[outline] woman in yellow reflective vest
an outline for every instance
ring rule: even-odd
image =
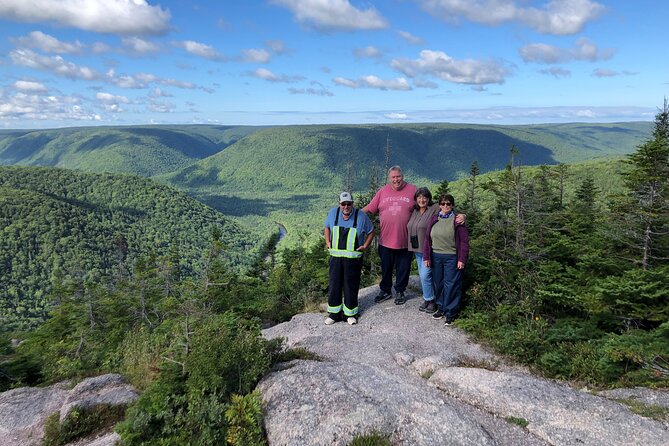
[[[353,200],[350,192],[341,192],[339,199],[339,206],[334,208],[330,209],[324,223],[324,234],[327,248],[330,254],[329,274],[328,316],[325,320],[325,325],[330,325],[345,318],[348,323],[352,325],[357,323],[358,310],[358,294],[361,276],[363,251],[367,249],[373,240],[375,233],[374,226],[366,214],[353,206]]]

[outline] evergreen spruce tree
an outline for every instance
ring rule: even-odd
[[[627,199],[615,209],[623,216],[625,234],[628,244],[634,252],[634,259],[644,270],[669,258],[669,104],[665,98],[662,110],[656,115],[653,133],[653,138],[640,145],[636,152],[628,156],[629,171],[624,174],[625,184],[629,190]]]

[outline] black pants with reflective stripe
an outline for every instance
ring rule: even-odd
[[[362,257],[353,259],[342,257],[331,257],[329,263],[329,283],[328,306],[335,307],[342,305],[342,290],[344,297],[343,303],[349,310],[358,309],[358,295],[361,278],[362,262]],[[332,315],[336,319],[337,315]],[[343,308],[341,313],[343,316]]]
[[[394,249],[379,245],[378,250],[381,263],[381,268],[382,278],[379,286],[381,290],[387,293],[391,293],[392,289],[392,278],[394,269],[396,275],[395,288],[396,292],[404,292],[408,285],[412,258],[413,258],[412,252],[407,249]]]

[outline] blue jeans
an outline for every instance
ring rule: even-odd
[[[423,254],[420,252],[414,252],[416,260],[423,293],[423,299],[426,301],[433,301],[435,296],[433,288],[431,267],[426,267],[423,262]]]
[[[433,252],[431,266],[437,305],[447,317],[454,317],[458,314],[460,306],[462,294],[462,282],[463,270],[457,269],[457,254],[441,254]]]

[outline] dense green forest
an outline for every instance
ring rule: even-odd
[[[599,387],[640,385],[662,387],[669,385],[669,110],[666,102],[647,134],[630,150],[591,149],[582,130],[583,149],[619,156],[590,162],[591,152],[578,163],[556,164],[579,152],[571,149],[544,162],[525,155],[528,146],[511,137],[494,150],[506,166],[496,173],[480,167],[481,160],[470,158],[460,167],[460,180],[453,183],[439,151],[422,160],[431,173],[411,173],[410,181],[455,193],[458,211],[466,213],[471,237],[471,256],[465,272],[465,308],[455,324],[491,346],[544,375]],[[114,268],[124,245],[113,230],[104,243],[113,246],[106,259],[110,270],[103,274],[56,274],[45,299],[52,304],[48,320],[31,332],[10,334],[22,343],[12,348],[9,333],[0,334],[0,390],[113,371],[124,374],[143,393],[116,428],[125,444],[262,444],[262,407],[254,386],[274,363],[290,358],[317,359],[305,351],[287,351],[259,336],[261,326],[286,320],[297,312],[313,310],[327,294],[327,254],[314,226],[304,226],[303,236],[276,251],[277,238],[263,239],[248,270],[234,270],[234,251],[225,219],[196,232],[207,239],[192,249],[195,260],[188,260],[186,249],[139,248],[123,267]],[[368,166],[381,165],[384,153],[369,158],[343,158],[347,144],[333,145],[327,134],[309,134],[282,127],[283,133],[257,131],[213,156],[160,180],[174,183],[232,210],[243,222],[252,215],[270,225],[272,216],[285,215],[299,228],[301,224],[319,225],[340,188],[353,187],[362,203],[383,183],[383,175]],[[74,221],[88,218],[108,227],[117,211],[119,220],[134,222],[160,208],[157,190],[178,204],[189,200],[183,194],[137,177],[86,174],[52,169],[0,168],[0,198],[16,208],[1,215],[3,232],[17,219],[10,239],[21,238],[21,228],[37,221],[35,234],[50,230],[49,219],[30,212],[46,203],[45,213],[62,212]],[[365,257],[364,284],[377,281],[374,253]],[[24,241],[29,266],[39,244],[33,235]],[[414,166],[396,150],[389,155],[388,163]],[[360,166],[360,180],[344,181],[351,171],[346,162]],[[180,220],[166,211],[158,220],[162,227]],[[188,231],[195,220],[190,213],[176,231]],[[18,251],[15,245],[1,263],[4,271]],[[123,189],[136,200],[128,202],[113,199]],[[92,242],[77,237],[69,241],[83,250]],[[80,224],[68,231],[81,235],[87,225]],[[387,128],[377,134],[383,147],[387,137]],[[40,184],[38,188],[20,187],[22,182]],[[188,274],[188,265],[198,268],[198,274]],[[169,230],[165,247],[174,246]],[[77,192],[66,193],[70,181]],[[258,153],[266,145],[274,149]]]
[[[189,126],[141,126],[73,128],[46,130],[24,130],[0,131],[0,165],[14,165],[47,166],[98,172],[130,173],[145,176],[150,176],[173,171],[184,167],[195,161],[214,154],[247,135],[256,131],[262,127],[235,127],[191,125]]]
[[[179,269],[187,276],[197,274],[205,261],[203,251],[209,240],[212,228],[220,228],[226,248],[225,263],[238,269],[250,265],[260,240],[216,211],[175,190],[141,177],[106,174],[93,174],[52,168],[0,167],[0,297],[0,325],[3,331],[21,328],[33,328],[43,321],[52,304],[48,293],[54,285],[69,278],[94,282],[109,276],[129,276],[139,255],[163,255],[171,251],[179,252]]]

